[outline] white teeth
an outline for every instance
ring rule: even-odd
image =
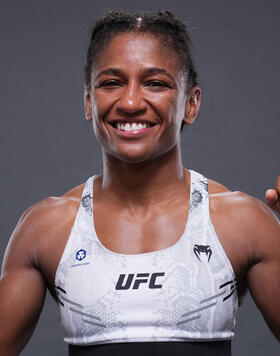
[[[127,131],[138,130],[150,127],[152,125],[145,123],[129,123],[117,122],[116,124],[116,128],[119,130]]]

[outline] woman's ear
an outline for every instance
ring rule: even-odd
[[[86,85],[84,88],[84,106],[85,116],[86,120],[91,121],[93,119],[92,116],[92,105],[91,101],[90,88],[89,89]]]
[[[194,123],[198,115],[199,107],[200,109],[201,97],[201,90],[199,87],[195,86],[196,87],[191,88],[188,93],[186,102],[185,107],[185,111],[184,124],[191,125]]]

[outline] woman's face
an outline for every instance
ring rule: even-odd
[[[113,37],[109,43],[99,55],[92,69],[91,84],[91,90],[85,92],[85,110],[87,119],[92,120],[95,133],[105,153],[128,163],[137,163],[153,159],[162,155],[180,145],[180,130],[183,119],[188,125],[194,121],[199,106],[200,92],[198,88],[193,88],[186,96],[186,82],[179,58],[164,46],[161,40],[151,35],[144,34],[124,33]]]

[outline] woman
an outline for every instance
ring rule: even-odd
[[[180,133],[184,125],[193,125],[198,113],[201,93],[190,51],[190,41],[185,26],[168,12],[156,14],[142,15],[122,13],[111,13],[98,20],[93,29],[87,57],[85,96],[85,112],[87,120],[92,121],[95,133],[102,147],[103,159],[103,174],[91,178],[84,184],[73,189],[60,198],[49,198],[27,210],[18,223],[6,253],[1,283],[0,302],[0,318],[5,321],[5,331],[0,333],[1,356],[17,355],[30,338],[41,311],[47,286],[58,303],[70,355],[126,354],[219,355],[230,355],[230,341],[233,336],[237,306],[248,287],[271,330],[280,341],[280,286],[277,281],[280,270],[279,222],[265,205],[259,201],[242,193],[231,191],[219,184],[181,166]],[[267,192],[271,202],[275,202],[274,192]]]

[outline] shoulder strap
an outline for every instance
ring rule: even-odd
[[[95,177],[96,176],[92,176],[86,181],[82,195],[82,197],[80,203],[80,207],[86,211],[88,213],[92,215],[93,209],[93,184]]]
[[[85,229],[90,229],[92,224],[93,224],[93,183],[96,176],[92,176],[86,181],[81,198],[79,207],[73,227],[74,231],[82,231]]]
[[[196,221],[200,223],[209,217],[209,207],[208,186],[208,182],[206,178],[202,175],[194,171],[190,170],[191,175],[190,198],[190,209],[189,216]]]

